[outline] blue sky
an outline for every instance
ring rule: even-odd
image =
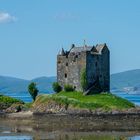
[[[30,79],[41,76],[52,76],[56,75],[56,56],[62,46],[66,49],[69,49],[72,43],[76,44],[78,46],[82,45],[85,38],[87,45],[94,45],[102,43],[106,43],[109,47],[111,54],[111,73],[114,73],[127,70],[140,68],[140,1],[138,0],[68,0],[0,0],[0,70],[0,75],[12,76],[21,78]]]

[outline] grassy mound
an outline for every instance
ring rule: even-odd
[[[92,95],[85,96],[80,92],[59,92],[61,93],[50,95],[39,95],[33,105],[34,106],[39,106],[41,104],[46,104],[51,101],[55,102],[61,105],[65,105],[68,109],[69,106],[76,108],[88,109],[92,110],[99,109],[99,108],[105,110],[114,110],[118,109],[120,110],[132,108],[136,107],[134,105],[134,104],[126,100],[109,93],[96,94]]]
[[[0,103],[11,103],[9,104],[18,103],[23,103],[23,101],[13,98],[8,96],[0,95]]]
[[[8,96],[0,95],[0,110],[7,109],[9,107],[13,104],[24,104],[24,102],[20,100],[9,97]]]

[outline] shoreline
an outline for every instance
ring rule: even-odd
[[[29,130],[29,125],[31,130],[32,129],[39,130],[52,131],[65,131],[63,130],[70,131],[88,131],[86,132],[95,131],[140,131],[140,113],[131,113],[123,114],[125,113],[117,114],[91,114],[57,114],[36,113],[30,112],[24,112],[20,113],[16,113],[4,114],[6,113],[0,114],[0,125],[2,124],[5,126],[11,127],[11,126],[19,130],[25,129]]]
[[[0,118],[4,118],[2,117],[9,118],[27,118],[39,116],[41,117],[46,116],[59,116],[59,117],[63,116],[61,117],[65,116],[69,116],[84,117],[108,117],[106,116],[114,117],[119,116],[124,117],[128,116],[126,117],[133,116],[140,116],[140,112],[115,112],[107,113],[109,112],[105,113],[100,112],[98,113],[99,112],[95,113],[86,112],[84,113],[85,112],[71,113],[52,113],[48,112],[50,113],[44,112],[45,113],[40,112],[24,111],[20,111],[22,112],[13,113],[9,113],[1,112],[0,114]]]

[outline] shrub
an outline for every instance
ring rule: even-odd
[[[38,90],[36,86],[36,83],[32,82],[33,83],[30,83],[28,87],[28,91],[30,94],[33,100],[35,101],[36,97],[37,96],[39,91]]]
[[[57,93],[60,93],[58,92],[62,91],[62,87],[60,86],[58,82],[54,82],[52,86],[54,91]]]
[[[69,92],[74,91],[74,89],[72,85],[64,85],[64,91]]]

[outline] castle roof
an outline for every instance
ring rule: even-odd
[[[97,44],[95,48],[95,46],[87,46],[87,45],[80,47],[76,47],[73,43],[72,46],[70,50],[68,51],[64,51],[63,47],[62,49],[59,53],[59,55],[66,55],[70,53],[77,53],[91,51],[93,55],[94,54],[98,54],[96,55],[101,54],[102,54],[102,51],[106,46],[107,48],[106,44]]]
[[[100,55],[104,47],[106,47],[106,44],[100,44],[98,45],[97,43],[96,48],[96,49]]]
[[[92,51],[96,53],[97,54],[101,54],[101,53],[103,49],[106,45],[107,44],[100,44],[98,45],[97,43],[96,47],[92,46],[88,46],[78,47],[74,47],[70,50],[70,54],[72,51],[72,53],[76,53],[84,51]]]
[[[87,51],[91,51],[92,47],[90,46],[87,46],[83,47],[73,47],[70,51],[70,52],[79,53],[77,52]]]

